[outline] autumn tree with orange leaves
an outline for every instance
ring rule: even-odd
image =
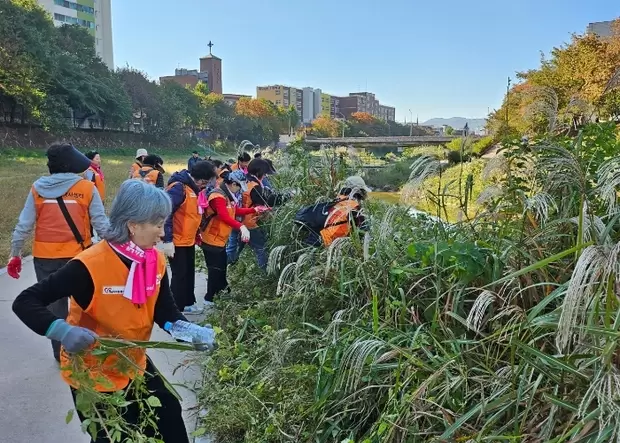
[[[535,135],[563,133],[574,133],[585,123],[594,119],[620,119],[620,85],[613,86],[613,80],[620,70],[620,20],[616,20],[612,27],[612,36],[603,38],[596,35],[574,35],[569,43],[553,49],[548,57],[543,57],[539,68],[517,73],[518,81],[511,89],[501,108],[495,111],[489,116],[488,127],[492,132],[501,136],[522,134]]]
[[[310,131],[311,134],[318,137],[337,137],[339,133],[340,123],[331,118],[326,116],[318,116],[312,123]]]

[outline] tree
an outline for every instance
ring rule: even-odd
[[[448,135],[453,135],[454,131],[454,128],[448,125],[445,128],[445,134]]]
[[[543,56],[539,68],[519,73],[519,82],[513,86],[500,109],[490,115],[488,126],[496,134],[500,129],[504,133],[527,133],[534,135],[562,132],[574,132],[596,116],[604,119],[615,118],[619,111],[617,94],[608,90],[608,85],[620,63],[620,20],[613,26],[614,32],[610,38],[601,38],[595,35],[574,35],[569,43],[552,49],[548,58]]]
[[[140,120],[140,128],[144,131],[148,132],[153,130],[153,117],[159,113],[158,90],[158,85],[154,82],[149,80],[147,75],[144,72],[128,67],[118,69],[117,73],[122,84],[123,89],[131,101],[132,115]],[[133,121],[128,121],[127,126],[131,125]]]
[[[339,123],[331,118],[326,116],[319,116],[312,122],[311,131],[312,135],[319,137],[337,137],[339,132]]]
[[[214,93],[210,93],[206,84],[199,82],[194,89],[194,93],[200,101],[202,118],[202,128],[211,130],[214,138],[227,138],[232,126],[234,115],[234,109],[226,103],[222,95]]]
[[[299,126],[300,122],[300,118],[295,106],[291,105],[286,112],[286,117],[288,121],[289,135],[290,135],[293,130]]]
[[[351,114],[351,119],[356,121],[361,124],[369,125],[373,125],[376,121],[376,118],[370,114],[365,112],[356,112]]]

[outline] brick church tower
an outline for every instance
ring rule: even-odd
[[[219,94],[223,94],[222,79],[222,59],[212,54],[212,48],[213,44],[210,40],[209,45],[209,55],[200,58],[200,72],[206,72],[208,75],[208,83],[209,91]]]

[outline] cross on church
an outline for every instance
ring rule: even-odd
[[[207,46],[209,47],[209,54],[212,55],[212,48],[214,45],[210,40]]]

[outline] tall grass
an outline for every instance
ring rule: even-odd
[[[323,170],[310,170],[302,157],[290,156],[280,160],[287,168],[280,180],[295,184],[304,190],[297,200],[275,212],[268,226],[272,251],[269,275],[261,275],[247,254],[232,271],[233,298],[220,301],[210,321],[222,327],[220,349],[204,363],[205,386],[200,401],[209,411],[202,424],[221,442],[491,442],[620,442],[618,343],[620,324],[618,294],[618,216],[611,184],[618,170],[614,160],[602,158],[595,165],[578,138],[570,142],[554,140],[506,149],[504,169],[492,184],[496,190],[469,219],[447,226],[424,217],[410,218],[406,208],[368,201],[366,209],[372,225],[367,236],[357,232],[325,249],[307,249],[300,244],[290,220],[298,207],[332,191],[333,180],[355,171],[334,169],[327,152]],[[603,135],[589,141],[589,149],[616,149]],[[424,175],[432,171],[420,162],[416,169]],[[465,168],[457,179],[466,182],[468,173]],[[454,195],[462,204],[465,191]]]

